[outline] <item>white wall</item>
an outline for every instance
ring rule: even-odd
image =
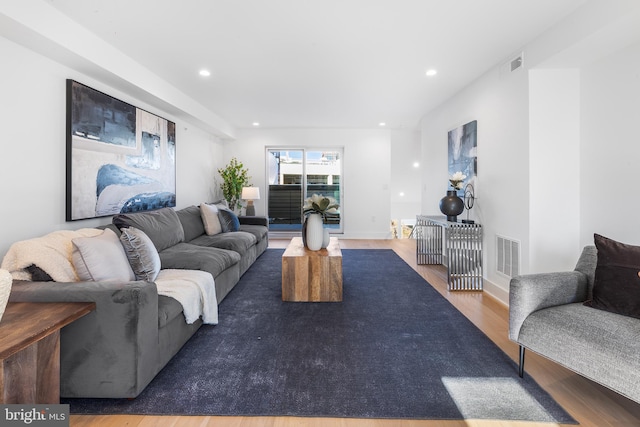
[[[71,78],[129,103],[176,122],[177,196],[178,208],[210,199],[214,175],[218,165],[222,166],[222,143],[218,138],[193,125],[109,87],[79,72],[66,67],[0,36],[0,56],[5,59],[0,70],[0,112],[2,132],[2,153],[0,167],[0,182],[3,208],[0,217],[3,226],[0,236],[0,257],[4,255],[13,242],[42,235],[58,229],[74,229],[108,223],[111,217],[71,222],[65,222],[65,209],[66,91],[65,80]]]
[[[391,153],[390,162],[391,172],[390,189],[391,219],[415,221],[416,216],[421,213],[421,206],[422,196],[421,191],[422,175],[421,171],[424,166],[420,164],[422,159],[422,150],[419,132],[393,130],[390,134],[391,138]],[[399,236],[402,231],[398,230]]]
[[[581,122],[580,217],[581,225],[580,244],[593,244],[593,232],[630,244],[640,245],[640,194],[638,190],[638,170],[640,163],[640,133],[638,124],[640,120],[640,43],[636,43],[584,67],[581,72]]]
[[[530,248],[529,270],[535,272],[561,271],[574,265],[576,260],[576,254],[582,248],[579,241],[580,221],[579,174],[580,148],[580,71],[576,69],[539,69],[529,71],[530,111],[529,167],[530,173],[529,190],[530,214],[529,218]]]
[[[237,141],[225,141],[225,162],[235,156],[248,168],[252,184],[260,187],[261,195],[265,192],[265,148],[288,147],[317,148],[322,147],[342,147],[344,151],[343,168],[344,172],[343,181],[344,190],[342,211],[344,215],[344,238],[390,238],[389,226],[391,218],[392,204],[391,189],[404,188],[402,183],[405,179],[412,180],[414,176],[403,171],[396,174],[392,166],[392,159],[398,156],[406,156],[401,152],[408,148],[415,150],[418,133],[384,130],[330,129],[246,129],[237,131]],[[257,215],[266,215],[266,198],[262,196],[261,200],[255,202]],[[404,167],[404,162],[397,163]],[[412,212],[414,218],[417,212]]]
[[[525,67],[511,74],[503,64],[497,66],[424,117],[422,123],[423,165],[423,213],[438,214],[438,201],[446,189],[446,131],[472,120],[478,120],[478,190],[474,216],[484,227],[485,288],[503,300],[507,300],[509,279],[496,272],[495,236],[498,234],[521,241],[521,273],[572,269],[584,245],[593,244],[593,232],[640,246],[640,229],[635,213],[640,207],[640,200],[635,197],[636,163],[640,156],[640,136],[635,130],[640,113],[640,3],[627,0],[605,2],[592,1],[524,47]]]
[[[521,70],[506,74],[501,67],[496,67],[463,91],[423,118],[422,125],[423,162],[425,166],[423,173],[423,185],[422,212],[429,215],[442,215],[439,210],[439,201],[445,194],[448,187],[447,152],[447,135],[449,130],[473,120],[478,120],[477,138],[478,172],[476,195],[477,199],[470,217],[483,225],[484,234],[483,257],[485,278],[506,290],[508,279],[496,273],[495,242],[497,234],[522,242],[523,260],[527,260],[529,207],[528,196],[529,171],[528,158],[528,89],[526,73]]]

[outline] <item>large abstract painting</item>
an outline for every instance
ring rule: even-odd
[[[453,129],[448,132],[448,171],[450,176],[458,172],[462,172],[466,177],[461,188],[463,189],[457,192],[461,197],[467,184],[472,184],[477,190],[477,120],[468,123]]]
[[[77,220],[112,215],[119,213],[151,210],[176,206],[175,139],[175,123],[143,110],[72,80],[67,80],[67,190],[66,217],[67,221]]]

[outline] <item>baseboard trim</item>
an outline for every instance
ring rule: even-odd
[[[483,280],[483,288],[485,292],[503,304],[508,307],[509,305],[509,291],[496,284],[491,282],[485,278]]]

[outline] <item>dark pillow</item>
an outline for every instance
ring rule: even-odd
[[[240,225],[239,220],[235,213],[227,208],[223,208],[217,205],[219,210],[218,215],[221,225],[223,234],[224,232],[239,231]]]
[[[31,281],[54,281],[49,274],[36,265],[32,264],[24,268],[25,271],[31,274]]]
[[[594,308],[629,316],[640,319],[640,247],[621,243],[594,233],[594,240],[597,250],[597,261],[593,291],[593,299],[584,304]]]

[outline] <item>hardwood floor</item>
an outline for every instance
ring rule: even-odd
[[[75,427],[94,426],[120,427],[124,426],[141,427],[211,427],[216,426],[249,427],[267,426],[272,427],[439,427],[540,427],[558,424],[484,420],[444,421],[438,420],[399,420],[281,417],[151,416],[119,416],[71,416],[70,425]],[[618,395],[555,364],[535,354],[527,352],[526,374],[531,375],[567,411],[584,427],[623,427],[640,426],[640,405]],[[416,265],[415,240],[340,240],[342,249],[384,249],[391,248],[513,359],[517,360],[518,348],[508,338],[508,307],[487,294],[480,292],[448,292],[446,284],[446,270],[441,266]],[[285,248],[289,240],[271,238],[270,247]]]

